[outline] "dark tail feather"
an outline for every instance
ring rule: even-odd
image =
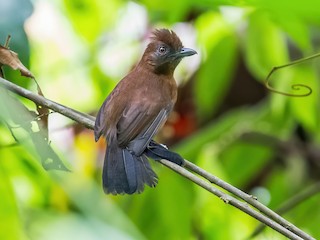
[[[155,187],[158,182],[158,180],[157,176],[152,169],[150,165],[146,156],[145,155],[141,155],[143,156],[137,157],[139,164],[136,164],[135,166],[137,175],[141,177],[139,178],[138,179],[138,189],[139,189],[143,189],[140,191],[138,190],[138,192],[141,192],[143,191],[144,185],[145,184],[151,187]]]
[[[144,185],[146,184],[153,188],[157,183],[157,175],[153,171],[147,159],[144,155],[138,157],[131,154],[128,150],[120,148],[112,145],[107,147],[104,164],[102,177],[103,179],[103,188],[106,193],[117,194],[132,194],[136,192],[141,193],[144,189]]]

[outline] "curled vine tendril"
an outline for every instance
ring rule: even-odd
[[[292,90],[297,91],[301,90],[301,88],[303,88],[307,90],[307,92],[302,94],[300,94],[288,93],[277,90],[269,85],[270,78],[273,73],[278,70],[283,68],[298,64],[302,63],[302,62],[317,58],[318,57],[320,57],[320,53],[318,53],[302,59],[299,59],[290,63],[284,65],[273,67],[272,69],[265,80],[265,86],[268,90],[285,96],[296,97],[304,97],[309,96],[312,92],[311,86],[310,88],[309,86],[302,84],[294,84],[291,86]]]

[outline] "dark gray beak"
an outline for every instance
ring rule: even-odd
[[[177,56],[182,58],[184,57],[191,56],[195,54],[196,54],[198,53],[194,50],[189,48],[183,48],[180,50],[181,51],[177,53]]]

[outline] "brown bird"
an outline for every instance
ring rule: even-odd
[[[95,139],[97,142],[102,134],[107,139],[107,146],[104,163],[102,179],[104,192],[114,194],[131,194],[137,192],[143,192],[145,184],[151,187],[156,186],[158,180],[147,159],[147,156],[156,160],[164,158],[182,165],[181,157],[177,154],[167,151],[165,147],[154,142],[152,139],[165,122],[173,108],[177,98],[177,86],[173,74],[175,69],[182,58],[196,54],[192,49],[184,48],[178,36],[172,31],[165,29],[154,30],[151,40],[146,49],[140,61],[132,71],[120,81],[104,102],[98,113],[95,124]]]

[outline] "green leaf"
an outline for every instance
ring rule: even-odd
[[[309,31],[307,26],[301,19],[296,16],[293,15],[288,12],[285,12],[287,13],[280,16],[282,17],[277,18],[277,20],[279,24],[283,29],[291,38],[296,45],[300,48],[306,52],[309,53],[311,52],[312,48]]]
[[[107,226],[113,229],[113,232],[118,232],[119,234],[131,236],[131,239],[145,239],[144,235],[138,230],[136,226],[129,218],[126,212],[123,211],[112,199],[110,195],[106,196],[103,192],[101,185],[92,179],[78,173],[67,174],[55,171],[57,172],[50,172],[50,175],[54,181],[58,183],[64,190],[73,204],[87,219],[95,219],[96,221],[103,222],[102,226]],[[114,197],[114,200],[123,198],[125,196]]]
[[[148,239],[188,239],[192,233],[192,213],[190,209],[194,201],[194,193],[193,189],[194,185],[172,171],[156,164],[154,164],[160,168],[157,172],[159,177],[159,183],[155,189],[146,189],[142,196],[136,196],[130,197],[131,199],[130,204],[133,204],[130,214],[137,225],[144,233]],[[166,228],[166,232],[162,230]],[[162,226],[160,227],[154,227],[156,226]]]
[[[200,18],[197,23],[197,27],[199,31],[199,38],[200,44],[204,46],[206,57],[198,73],[198,78],[195,84],[195,96],[198,110],[201,117],[204,118],[210,116],[220,104],[230,84],[234,71],[237,55],[237,44],[235,36],[232,30],[220,15],[213,13],[209,13]]]
[[[286,18],[288,14],[289,14],[307,22],[312,22],[319,25],[320,19],[320,2],[317,0],[307,0],[303,1],[297,0],[286,1],[254,0],[249,0],[245,3],[263,11],[269,12],[270,16],[277,18]],[[287,20],[290,21],[290,19]]]
[[[216,121],[203,128],[193,135],[178,144],[173,150],[177,152],[187,159],[191,160],[196,159],[197,156],[208,143],[220,140],[221,142],[224,137],[228,143],[230,140],[230,136],[237,139],[239,132],[250,131],[252,122],[260,121],[265,114],[267,105],[262,105],[262,106],[251,108],[245,107],[241,108],[231,111],[224,115]],[[222,146],[218,146],[220,151],[221,147]]]
[[[31,140],[34,148],[37,152],[41,160],[42,165],[46,169],[57,169],[66,171],[68,170],[59,156],[55,153],[43,132],[41,131],[34,131],[32,123],[36,121],[37,115],[31,111],[17,99],[10,95],[2,89],[0,89],[0,119],[6,122],[11,132],[17,143],[23,145],[31,152],[30,143],[26,140]],[[40,125],[36,125],[40,128],[43,127]]]
[[[268,15],[260,11],[256,11],[250,15],[249,20],[248,31],[245,44],[245,59],[248,67],[251,72],[259,79],[265,79],[267,75],[273,67],[287,63],[288,61],[286,45],[281,33],[277,27],[277,26],[272,23]]]
[[[84,240],[91,239],[89,240],[112,239],[129,240],[138,239],[107,224],[100,220],[88,217],[78,214],[63,214],[51,211],[43,211],[39,212],[33,213],[34,217],[32,222],[29,223],[31,235],[32,239],[37,240],[47,239],[48,240],[58,240],[56,239],[64,240],[73,239]]]
[[[278,66],[285,64],[289,62],[285,40],[280,30],[271,20],[268,14],[262,11],[256,11],[249,16],[249,20],[248,31],[245,44],[245,58],[247,66],[251,73],[259,80],[265,80],[272,68]],[[281,91],[288,91],[290,84],[290,69],[283,70],[282,69],[273,74],[270,80],[270,85],[279,90],[282,89],[287,89]],[[272,94],[271,105],[272,112],[275,118],[276,118],[280,121],[284,116],[284,112],[286,107],[288,98],[284,97],[279,94]]]
[[[1,151],[1,158],[2,160],[0,163],[0,194],[1,198],[0,211],[0,239],[21,239],[21,228],[19,218],[19,214],[15,197],[13,189],[11,184],[10,179],[3,164],[3,160],[7,159],[5,154]]]
[[[67,0],[63,0],[65,5],[69,19],[72,23],[81,36],[82,36],[90,43],[94,43],[103,30],[111,26],[118,15],[118,10],[122,2],[114,0],[113,1],[97,0],[75,0],[71,1]]]
[[[301,66],[294,67],[294,72],[292,80],[292,84],[304,84],[308,86],[313,90],[312,94],[306,97],[300,98],[290,98],[290,108],[294,117],[301,123],[303,127],[311,132],[318,132],[320,127],[319,124],[320,120],[319,111],[320,107],[319,98],[319,83],[314,69],[311,62],[307,62]],[[301,91],[297,91],[297,93],[302,93],[305,89],[301,88]]]
[[[192,1],[174,1],[168,0],[158,1],[146,0],[142,0],[141,3],[147,8],[150,15],[152,21],[156,22],[160,20],[160,21],[164,21],[164,20],[169,23],[174,23],[178,21],[180,21],[185,18],[185,16],[190,8],[190,2]]]
[[[270,159],[272,155],[270,148],[261,144],[255,144],[238,141],[226,148],[221,154],[221,160],[223,163],[226,174],[228,175],[231,183],[236,183],[238,187],[244,186],[261,170]],[[241,169],[241,171],[238,170]]]

